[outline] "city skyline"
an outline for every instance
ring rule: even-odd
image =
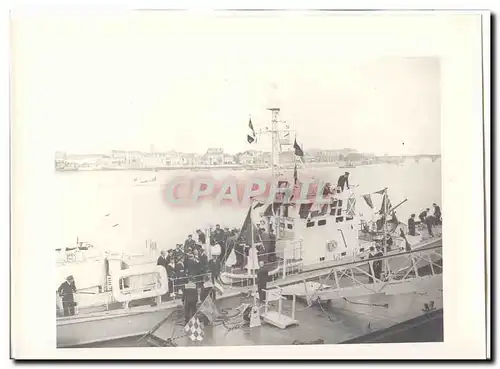
[[[168,150],[156,150],[152,151],[151,149],[147,150],[134,149],[128,150],[117,148],[110,149],[98,152],[86,152],[64,151],[55,151],[56,156],[61,154],[79,156],[83,156],[88,155],[92,156],[99,155],[108,155],[114,152],[123,152],[147,154],[165,154],[174,153],[188,155],[193,155],[204,156],[209,150],[218,149],[222,149],[223,154],[234,155],[242,154],[242,153],[255,151],[270,154],[272,150],[263,150],[252,148],[248,148],[242,151],[232,152],[227,151],[222,148],[208,147],[203,151],[199,152],[176,150],[172,149]],[[337,148],[335,149],[314,147],[316,148],[304,148],[304,154],[309,154],[319,152],[333,152],[348,151],[365,155],[384,156],[384,155],[393,156],[424,156],[428,155],[441,156],[441,153],[428,152],[424,152],[412,154],[379,154],[371,152],[363,152],[353,148]],[[293,151],[293,149],[289,149],[288,151]]]

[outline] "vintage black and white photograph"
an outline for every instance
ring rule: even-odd
[[[54,319],[57,348],[144,348],[337,345],[444,342],[444,295],[443,233],[450,210],[443,202],[443,60],[439,55],[375,52],[361,41],[370,30],[353,31],[346,40],[341,24],[362,24],[379,15],[314,12],[217,12],[196,16],[167,11],[145,12],[83,17],[72,15],[57,22],[19,23],[19,39],[38,29],[42,34],[35,69],[38,93],[50,85],[47,99],[37,105],[49,120],[54,199],[50,217],[56,227],[51,251],[52,263],[53,314],[42,319]],[[19,55],[31,56],[19,42]]]

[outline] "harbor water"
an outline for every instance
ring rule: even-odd
[[[80,171],[55,173],[58,198],[54,204],[56,211],[57,239],[54,248],[73,246],[77,238],[81,241],[89,242],[98,248],[129,253],[146,253],[146,240],[157,242],[157,250],[171,248],[182,242],[198,228],[205,228],[219,224],[223,227],[240,227],[247,212],[247,207],[235,205],[219,205],[207,200],[196,207],[184,208],[174,208],[165,201],[164,194],[165,184],[177,176],[204,176],[211,175],[218,179],[223,179],[230,176],[240,179],[260,177],[266,171],[242,171],[218,169],[211,171],[181,171],[171,170],[157,171]],[[356,193],[363,194],[372,193],[387,187],[393,206],[407,198],[409,200],[396,210],[399,220],[405,223],[412,212],[417,214],[424,208],[432,208],[433,201],[441,206],[441,160],[433,162],[428,159],[422,159],[418,163],[413,160],[408,160],[402,164],[385,164],[367,165],[346,169],[335,167],[308,168],[298,172],[299,180],[306,175],[335,183],[338,177],[346,171],[350,171],[350,185],[356,185]],[[357,201],[357,210],[368,220],[373,212],[362,199]],[[380,195],[372,195],[374,206],[379,208],[381,200]],[[145,182],[155,177],[155,181]],[[293,176],[293,169],[288,175]]]

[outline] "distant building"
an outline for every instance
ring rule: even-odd
[[[223,159],[224,164],[235,164],[235,157],[232,155],[228,154],[224,154]]]
[[[353,149],[345,148],[344,149],[326,150],[322,150],[317,152],[314,160],[317,162],[333,162],[344,161],[351,154],[357,153],[357,151]]]
[[[204,162],[208,165],[220,165],[224,163],[224,154],[223,149],[219,148],[209,148],[205,154],[203,160],[204,158]]]
[[[236,154],[236,162],[242,165],[251,165],[255,164],[255,160],[254,155],[253,155],[247,151],[244,151],[246,152]]]
[[[180,158],[181,160],[181,164],[184,166],[195,166],[200,164],[200,156],[197,154],[191,153],[187,153],[185,154],[181,154]]]

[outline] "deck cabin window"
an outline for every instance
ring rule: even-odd
[[[289,229],[293,229],[293,225],[291,224],[287,224],[287,228]]]
[[[336,217],[336,221],[337,223],[342,222],[344,221],[344,217],[340,216],[341,217]]]
[[[306,223],[306,227],[308,227],[309,228],[314,226],[315,222],[313,220],[312,222],[308,222]]]
[[[318,220],[318,226],[322,226],[326,224],[326,219],[322,219],[324,220]]]

